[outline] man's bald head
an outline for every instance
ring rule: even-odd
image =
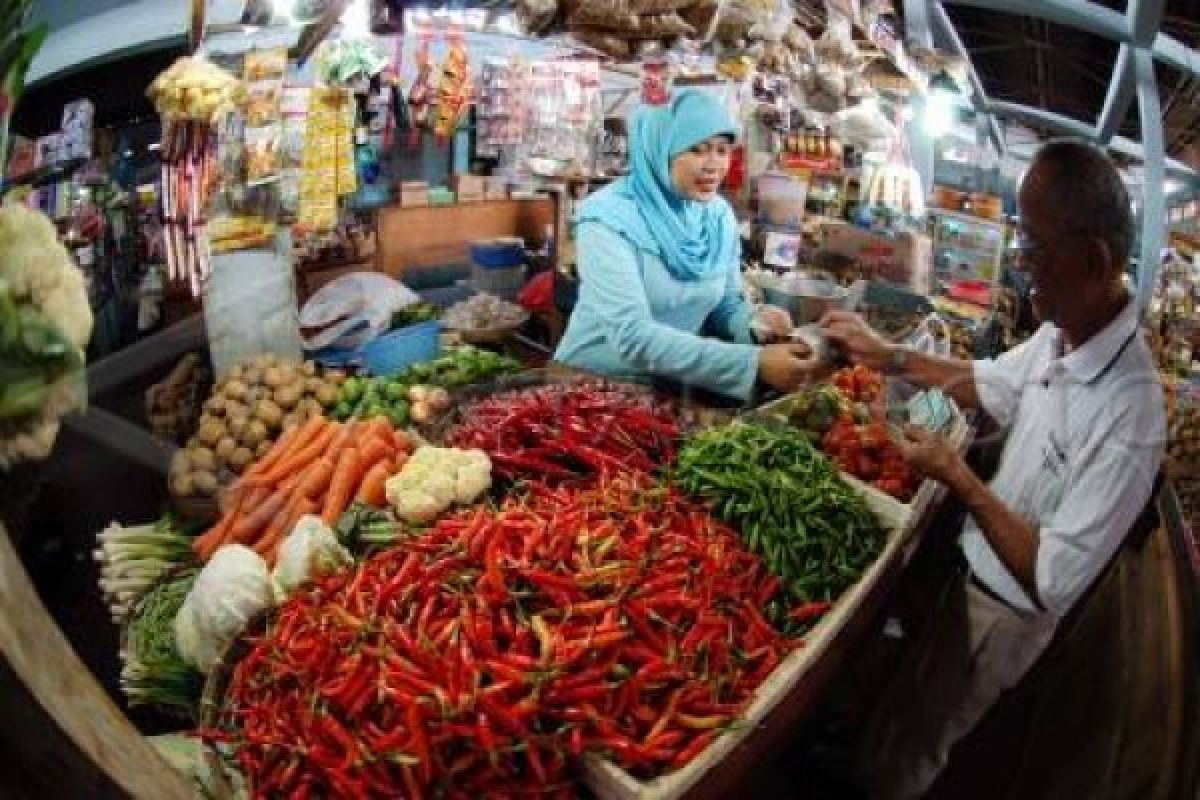
[[[1128,261],[1134,240],[1134,221],[1129,195],[1114,164],[1099,148],[1081,141],[1064,139],[1047,142],[1035,155],[1020,189],[1021,217],[1034,217],[1039,222],[1065,232],[1097,239],[1104,243],[1113,267],[1123,271]]]

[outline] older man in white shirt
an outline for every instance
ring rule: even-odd
[[[918,385],[943,387],[963,406],[984,410],[1009,432],[998,471],[985,485],[954,450],[936,437],[913,429],[902,447],[917,470],[947,485],[969,512],[959,543],[968,569],[953,607],[944,610],[898,671],[872,728],[864,772],[872,797],[919,797],[930,788],[947,761],[951,747],[971,730],[1001,694],[1020,680],[1048,645],[1059,622],[1111,560],[1150,497],[1163,452],[1166,414],[1152,356],[1138,328],[1138,311],[1123,282],[1133,238],[1133,222],[1128,195],[1114,167],[1099,149],[1075,141],[1047,143],[1035,156],[1019,192],[1021,261],[1032,282],[1034,309],[1043,325],[1028,342],[993,361],[962,362],[923,355],[890,345],[853,314],[831,313],[822,326],[859,363],[888,371]]]

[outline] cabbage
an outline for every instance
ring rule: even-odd
[[[183,659],[204,672],[210,671],[226,648],[243,630],[252,617],[273,606],[275,598],[273,581],[265,561],[255,551],[240,545],[227,545],[218,549],[198,576],[174,621],[176,644]]]
[[[334,533],[318,516],[306,515],[300,519],[291,533],[282,543],[273,576],[278,587],[285,595],[297,587],[320,576],[336,571],[353,563],[352,555],[340,545]]]

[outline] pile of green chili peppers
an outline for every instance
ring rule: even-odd
[[[706,430],[691,437],[679,454],[673,480],[686,492],[710,503],[714,514],[738,529],[748,548],[763,558],[771,572],[780,578],[792,599],[804,602],[831,601],[856,581],[882,551],[887,535],[866,504],[863,495],[841,479],[834,464],[821,454],[801,431],[783,424],[739,422]],[[781,621],[786,615],[783,607],[766,609],[772,621]]]

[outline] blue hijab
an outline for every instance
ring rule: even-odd
[[[670,175],[670,162],[675,156],[716,135],[736,137],[738,128],[718,99],[703,90],[690,89],[676,92],[668,105],[639,109],[634,119],[630,145],[631,174],[584,201],[577,220],[598,222],[622,235],[638,248],[658,256],[677,280],[689,281],[706,278],[724,269],[737,257],[738,237],[736,222],[726,202],[720,198],[704,203],[686,199],[675,190]]]

